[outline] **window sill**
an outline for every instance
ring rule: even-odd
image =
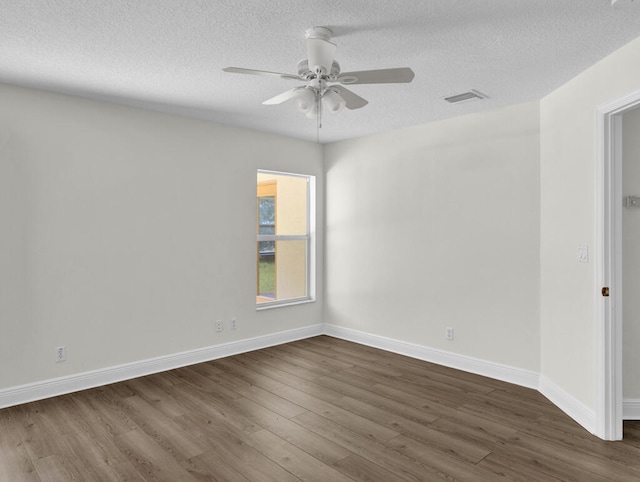
[[[256,305],[256,311],[260,311],[272,309],[292,306],[311,303],[313,303],[317,300],[310,298],[306,298],[302,299],[297,299],[289,301],[263,303],[259,305]]]

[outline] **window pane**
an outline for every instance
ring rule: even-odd
[[[303,297],[307,295],[306,291],[307,283],[307,255],[306,250],[307,242],[304,240],[290,240],[288,241],[276,241],[276,251],[277,255],[276,272],[276,277],[277,281],[276,290],[278,300]]]
[[[275,301],[276,291],[275,248],[275,242],[270,241],[268,242],[258,242],[258,279],[257,302],[260,303]]]
[[[307,242],[303,240],[275,241],[275,251],[269,252],[267,243],[274,243],[274,242],[258,242],[258,285],[257,302],[261,303],[298,298],[303,298],[307,296]]]
[[[275,234],[275,196],[264,196],[258,198],[258,206],[259,228],[258,234]]]
[[[259,242],[258,243],[258,252],[259,256],[274,256],[275,254],[275,241],[261,241]]]
[[[281,235],[303,235],[307,234],[307,178],[288,176],[275,176],[277,180],[277,201],[275,217],[276,221],[276,234]]]

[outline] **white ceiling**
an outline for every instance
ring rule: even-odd
[[[298,113],[290,102],[275,106],[264,106],[261,102],[296,85],[296,81],[225,73],[220,69],[230,66],[294,73],[298,61],[306,56],[304,33],[311,26],[327,26],[334,31],[333,41],[339,46],[335,57],[344,72],[410,66],[417,75],[411,84],[354,85],[349,88],[370,102],[365,108],[326,117],[320,133],[320,142],[341,140],[539,99],[640,34],[640,1],[630,2],[631,7],[613,8],[608,0],[137,0],[0,0],[0,82],[34,87],[122,103],[316,141],[315,122]],[[476,88],[490,98],[452,106],[441,99]]]

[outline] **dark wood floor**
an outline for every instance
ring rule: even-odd
[[[604,442],[592,436],[535,391],[323,336],[68,395],[0,410],[0,481],[193,481],[216,480],[243,481],[348,480],[393,481],[416,480],[627,481],[640,481],[640,423],[625,423],[624,442]]]

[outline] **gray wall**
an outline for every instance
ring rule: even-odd
[[[255,312],[255,193],[257,168],[298,172],[318,176],[318,264],[322,267],[323,185],[322,148],[316,144],[152,112],[61,95],[0,85],[0,304],[0,389],[307,326],[322,323],[322,269],[318,275],[318,302],[283,309]],[[213,326],[215,319],[238,318],[238,330],[215,333]],[[61,344],[67,347],[67,362],[54,364],[54,349]]]
[[[583,245],[589,246],[593,255],[596,231],[596,147],[600,140],[596,139],[596,113],[598,107],[636,91],[640,85],[640,37],[607,57],[541,100],[541,340],[541,374],[547,380],[581,403],[587,411],[594,412],[600,397],[596,392],[597,346],[603,341],[596,338],[596,308],[600,295],[596,285],[596,266],[592,255],[590,263],[578,263],[577,248]]]
[[[539,368],[539,110],[535,102],[490,112],[467,116],[326,146],[326,298],[325,321],[335,325],[536,372]],[[445,327],[454,327],[454,341],[445,340]]]

